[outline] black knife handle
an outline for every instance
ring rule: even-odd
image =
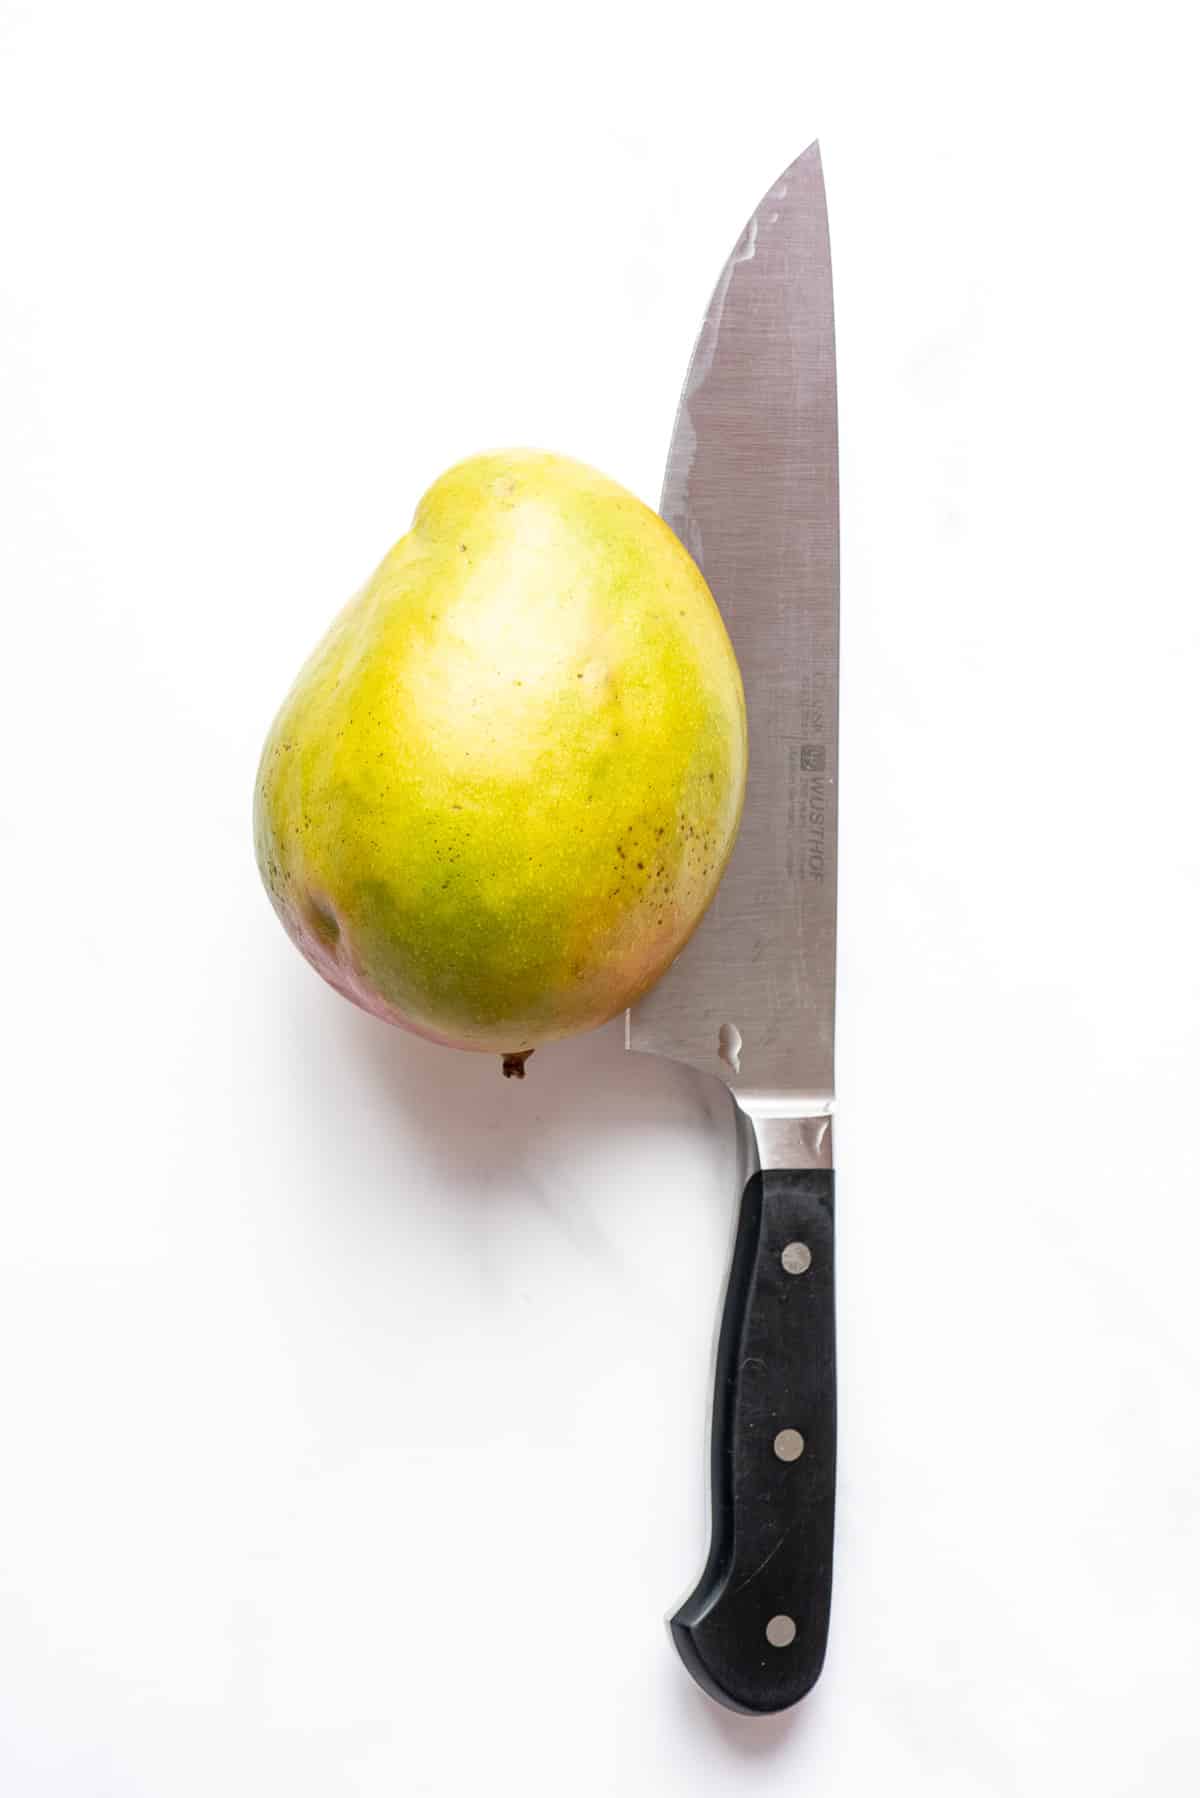
[[[801,1699],[815,1683],[824,1661],[830,1612],[836,1439],[832,1170],[764,1171],[752,1176],[744,1191],[719,1340],[712,1427],[712,1535],[707,1567],[695,1591],[671,1621],[672,1634],[686,1666],[703,1689],[729,1709],[756,1714],[780,1711]]]

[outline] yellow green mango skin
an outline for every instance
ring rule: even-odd
[[[480,455],[452,467],[423,497],[411,528],[340,615],[300,673],[269,733],[257,777],[254,822],[257,862],[271,901],[293,942],[332,986],[367,1011],[451,1047],[514,1054],[605,1022],[645,991],[677,956],[713,896],[736,836],[744,793],[747,749],[743,690],[732,646],[701,572],[665,523],[624,488],[584,465],[553,454],[521,450]]]

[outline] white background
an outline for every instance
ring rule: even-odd
[[[762,1794],[1191,1798],[1200,1783],[1200,1341],[1196,1297],[1200,1030],[1197,549],[1197,140],[1184,8],[1087,6],[435,5],[0,1],[0,551],[5,1110],[0,1258],[0,1790],[14,1798],[329,1798]],[[617,1027],[538,1057],[524,1086],[353,1013],[291,950],[257,886],[248,814],[259,741],[299,662],[446,464],[480,447],[529,442],[585,457],[655,502],[680,383],[715,273],[765,187],[815,134],[825,153],[839,314],[844,564],[840,1201],[841,1485],[834,1626],[824,1680],[799,1712],[763,1723],[725,1716],[691,1687],[662,1624],[702,1563],[708,1358],[732,1215],[732,1145],[721,1097],[671,1066],[625,1060]]]

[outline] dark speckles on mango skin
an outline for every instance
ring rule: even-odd
[[[741,681],[723,625],[698,569],[663,522],[625,490],[577,462],[526,450],[478,457],[452,468],[422,499],[413,528],[340,615],[301,673],[266,740],[256,788],[255,837],[261,875],[285,928],[321,975],[363,1008],[435,1039],[474,1049],[515,1052],[605,1021],[645,990],[677,955],[713,894],[735,837],[745,783],[746,739]]]

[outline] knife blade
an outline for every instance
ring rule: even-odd
[[[830,1610],[836,1430],[833,1287],[833,1153],[837,799],[838,567],[837,425],[831,266],[822,164],[815,142],[777,180],[754,211],[718,279],[687,373],[668,458],[661,512],[701,567],[723,615],[741,665],[746,691],[750,745],[747,793],[739,839],[715,899],[694,937],[660,983],[627,1015],[627,1047],[671,1057],[724,1080],[731,1091],[745,1179],[718,1343],[711,1435],[711,1538],[707,1564],[694,1592],[672,1619],[673,1638],[689,1671],[712,1697],[735,1710],[765,1714],[794,1704],[811,1688],[823,1666]]]

